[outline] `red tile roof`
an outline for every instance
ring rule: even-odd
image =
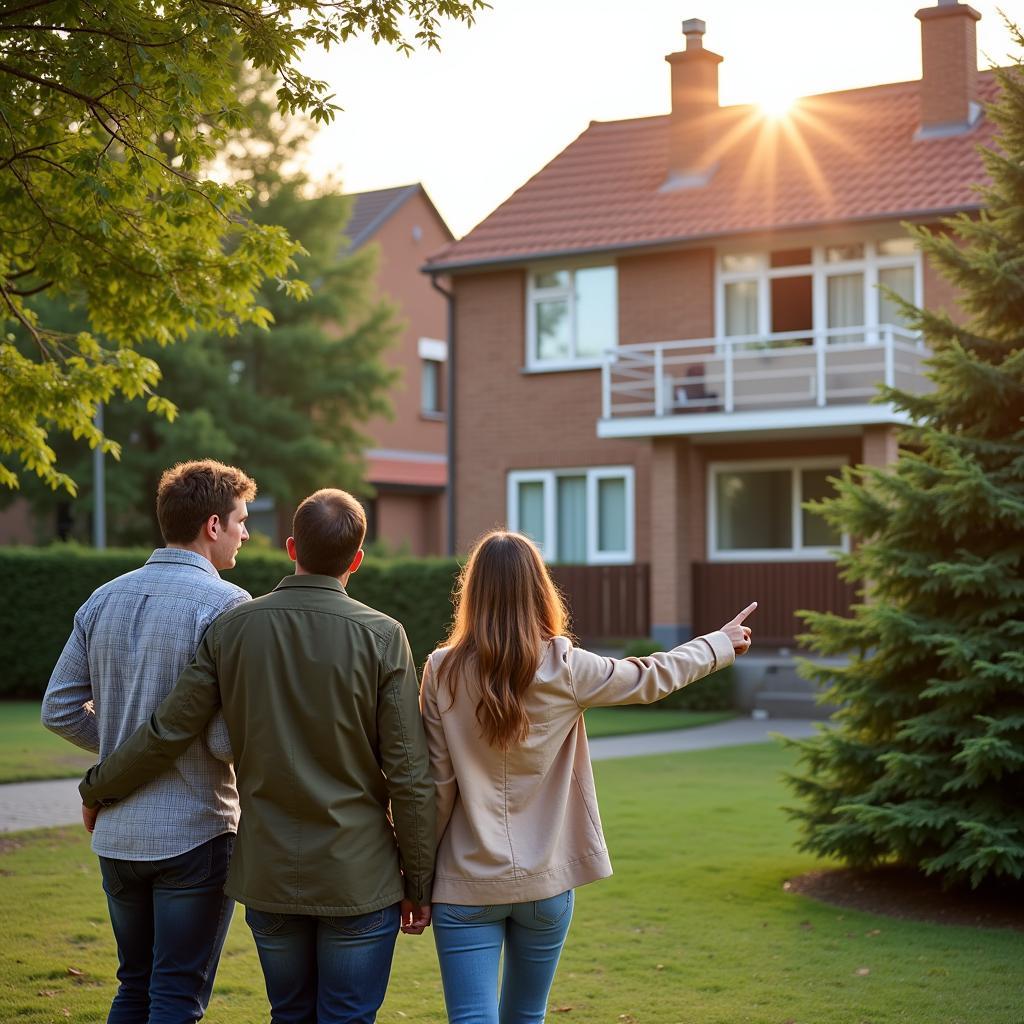
[[[986,178],[977,146],[991,141],[994,125],[984,116],[972,131],[958,135],[918,140],[920,82],[911,81],[804,98],[781,120],[765,119],[755,106],[722,107],[716,152],[717,170],[706,185],[661,192],[668,170],[669,115],[611,122],[596,122],[466,236],[433,256],[427,269],[455,268],[519,261],[533,257],[655,246],[695,239],[842,222],[910,217],[975,208],[980,204],[971,184]],[[987,103],[998,94],[998,84],[992,72],[979,75],[980,98]]]

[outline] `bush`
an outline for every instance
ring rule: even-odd
[[[735,684],[733,667],[729,666],[714,673],[709,677],[675,692],[649,706],[651,709],[716,711],[732,709],[735,705]],[[625,657],[644,657],[664,650],[663,646],[653,639],[644,638],[629,642],[624,649]]]
[[[53,667],[71,631],[75,612],[95,589],[111,579],[142,565],[151,551],[139,549],[97,550],[60,543],[47,548],[0,548],[0,634],[3,638],[0,695],[41,697]],[[371,559],[352,578],[348,589],[353,597],[394,617],[404,624],[418,666],[445,636],[451,616],[450,598],[459,564],[453,559],[403,559],[378,563]],[[249,591],[254,597],[269,593],[293,568],[284,552],[246,549],[235,568],[224,573],[224,578]]]

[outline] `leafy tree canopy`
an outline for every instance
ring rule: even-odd
[[[63,431],[118,456],[120,448],[92,423],[97,403],[119,395],[144,398],[150,411],[173,419],[174,404],[153,392],[161,373],[155,360],[138,349],[145,340],[164,346],[198,329],[233,336],[243,324],[266,327],[273,315],[259,293],[268,278],[288,299],[308,298],[310,288],[295,276],[300,247],[281,226],[248,216],[248,187],[236,181],[218,182],[206,175],[230,135],[244,129],[246,116],[237,96],[233,54],[278,77],[277,108],[284,116],[305,113],[315,122],[330,121],[336,109],[325,83],[302,74],[299,64],[306,45],[332,47],[361,32],[407,53],[415,44],[437,48],[442,20],[472,22],[485,0],[276,0],[110,0],[101,6],[72,0],[12,0],[0,7],[0,456],[0,484],[16,488],[22,471],[34,472],[51,487],[76,492],[72,476],[58,468],[50,434]],[[35,309],[30,299],[41,294],[67,298],[83,310],[87,329],[70,333]]]

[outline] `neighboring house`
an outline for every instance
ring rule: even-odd
[[[944,2],[918,11],[922,34],[923,79],[804,98],[784,118],[772,119],[751,106],[718,106],[718,56],[703,48],[704,22],[685,22],[686,49],[670,56],[672,113],[611,123],[595,123],[468,235],[437,253],[424,269],[450,277],[454,300],[453,484],[457,548],[464,551],[479,533],[500,521],[534,536],[557,571],[573,602],[579,631],[590,636],[646,631],[669,643],[719,625],[753,598],[762,602],[754,624],[761,642],[789,647],[798,629],[795,608],[847,609],[853,593],[837,576],[834,551],[850,543],[800,504],[830,493],[829,477],[848,464],[886,465],[894,459],[900,412],[870,401],[882,380],[912,391],[928,387],[920,366],[927,352],[882,286],[913,302],[954,312],[955,294],[922,259],[900,222],[935,224],[942,215],[979,209],[973,183],[986,177],[977,147],[993,136],[980,105],[997,94],[995,77],[977,71],[974,10],[965,4]]]
[[[447,484],[446,397],[447,332],[445,299],[419,271],[427,255],[452,241],[453,235],[419,183],[351,195],[352,212],[346,231],[350,252],[369,246],[377,247],[376,293],[394,303],[402,328],[398,343],[383,354],[383,362],[401,374],[390,395],[395,415],[391,419],[379,418],[359,427],[374,442],[366,454],[368,482],[373,485],[375,496],[364,500],[368,515],[368,541],[379,541],[392,551],[418,556],[444,554],[446,533],[445,492]],[[258,499],[250,505],[253,525],[273,536],[291,522],[277,523],[271,499]]]
[[[377,293],[393,301],[405,326],[398,345],[384,353],[384,361],[402,374],[391,395],[395,418],[374,420],[362,429],[375,443],[367,453],[368,477],[377,494],[368,504],[370,539],[383,541],[389,548],[418,556],[444,554],[446,545],[445,491],[447,484],[447,332],[445,299],[419,271],[427,255],[453,240],[453,235],[420,183],[353,195],[353,211],[347,231],[352,251],[372,244],[378,247]]]

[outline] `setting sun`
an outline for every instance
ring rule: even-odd
[[[782,118],[789,114],[796,100],[793,94],[781,91],[768,91],[758,100],[758,105],[765,116],[773,118]]]

